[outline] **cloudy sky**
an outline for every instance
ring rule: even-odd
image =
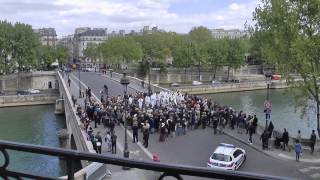
[[[251,22],[252,14],[259,0],[0,0],[0,20],[7,20],[13,22],[21,22],[30,24],[36,28],[45,27],[55,27],[59,37],[73,33],[76,27],[101,27],[108,28],[110,31],[115,30],[123,29],[127,31],[132,30],[138,30],[147,25],[152,26],[157,25],[160,29],[164,29],[168,31],[176,31],[181,33],[185,33],[195,26],[203,25],[209,28],[236,28],[243,29],[243,26],[246,21]]]

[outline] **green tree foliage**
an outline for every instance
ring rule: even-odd
[[[224,64],[227,60],[228,54],[228,44],[226,40],[224,39],[212,39],[205,43],[208,56],[207,63],[211,68],[212,74],[212,79],[214,80],[216,76],[217,68],[218,68],[224,65]]]
[[[213,38],[212,37],[210,30],[205,27],[201,26],[198,27],[194,27],[189,33],[190,39],[195,42],[198,43],[203,43]]]
[[[37,37],[34,33],[31,26],[29,25],[24,24],[20,23],[16,23],[14,26],[13,33],[12,59],[17,62],[18,66],[18,71],[21,71],[23,67],[34,67],[38,64],[37,59],[38,61],[37,55],[38,49],[40,45],[39,39]]]
[[[12,60],[11,62],[9,59],[10,56],[10,59],[12,54],[13,48],[13,32],[14,26],[10,23],[6,21],[0,21],[0,69],[1,73],[8,73],[14,64]]]
[[[291,87],[295,87],[295,92],[299,91],[297,98],[297,103],[301,102],[305,107],[311,103],[306,103],[311,100],[316,103],[317,123],[318,134],[320,135],[320,125],[319,127],[320,112],[319,105],[320,107],[319,86],[318,84],[320,76],[320,63],[319,59],[320,55],[320,38],[319,34],[320,24],[320,1],[316,0],[306,0],[302,1],[298,0],[286,0],[282,1],[272,0],[262,0],[260,6],[255,10],[254,19],[256,21],[255,28],[255,32],[261,43],[261,51],[262,57],[270,63],[276,64],[280,72],[286,77],[288,77],[288,82]],[[302,81],[294,81],[291,75],[293,72],[302,78]]]

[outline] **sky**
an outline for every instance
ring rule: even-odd
[[[56,29],[58,37],[69,35],[74,33],[74,29],[78,27],[85,27],[108,28],[109,33],[110,31],[123,29],[127,32],[134,30],[139,31],[144,26],[158,26],[159,29],[163,29],[167,31],[175,31],[181,33],[188,33],[192,27],[203,25],[210,29],[218,28],[233,29],[231,28],[243,29],[246,22],[250,24],[252,21],[252,14],[259,0],[0,0],[0,20],[6,20],[12,22],[20,22],[30,24],[33,28],[52,27]]]

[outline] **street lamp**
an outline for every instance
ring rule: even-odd
[[[148,59],[148,84],[149,82],[148,89],[148,94],[150,97],[151,91],[150,77],[151,65],[151,61],[152,60]]]
[[[270,73],[266,73],[265,76],[265,78],[267,86],[267,95],[266,100],[264,104],[265,119],[266,121],[265,125],[265,129],[267,129],[268,125],[268,120],[270,120],[271,112],[271,102],[269,100],[269,91],[272,78],[272,74]]]
[[[125,118],[124,122],[125,128],[125,139],[124,154],[124,158],[129,158],[129,153],[127,139],[127,114],[128,98],[129,100],[127,93],[127,88],[130,83],[129,78],[127,76],[127,72],[125,71],[123,71],[123,75],[120,81],[120,82],[124,88],[124,94],[125,110]]]
[[[81,64],[79,61],[78,68],[78,73],[79,85],[78,83],[79,89],[79,98],[81,98],[81,83],[80,74],[81,68]]]

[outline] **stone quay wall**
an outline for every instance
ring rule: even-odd
[[[54,104],[59,96],[60,95],[56,92],[57,93],[41,94],[23,95],[14,95],[4,96],[0,96],[0,107],[7,107],[20,106],[35,105]]]
[[[54,71],[38,71],[40,72],[20,73],[12,74],[8,75],[4,75],[0,76],[0,92],[7,94],[15,94],[16,91],[19,90],[36,89],[41,90],[58,89],[58,83],[56,75]]]

